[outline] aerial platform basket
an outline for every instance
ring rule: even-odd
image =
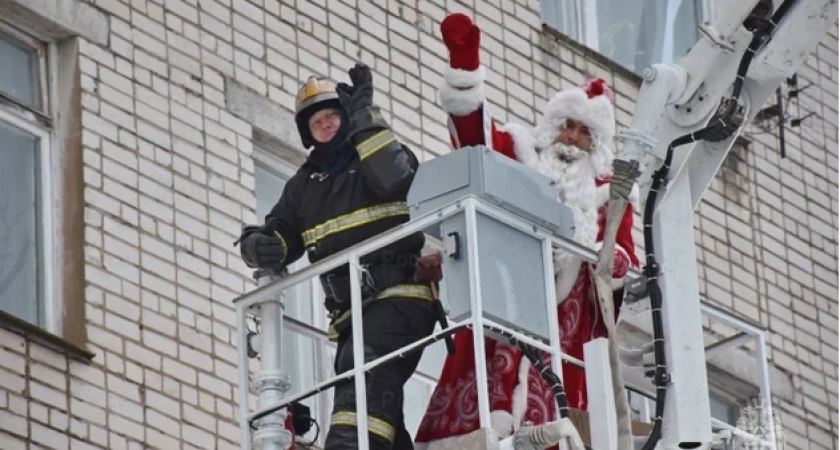
[[[442,240],[447,251],[442,266],[445,274],[441,287],[452,321],[459,321],[472,315],[471,293],[480,292],[483,316],[546,342],[550,340],[549,324],[546,309],[548,303],[546,285],[553,282],[553,267],[550,246],[545,246],[546,236],[566,238],[570,241],[574,231],[572,210],[558,202],[554,184],[551,179],[487,147],[476,146],[460,149],[423,163],[419,168],[407,199],[412,219],[420,217],[454,203],[463,202],[464,209],[424,231]],[[475,211],[474,225],[470,219],[471,211]],[[474,272],[470,272],[471,263],[475,266]],[[476,207],[467,207],[468,202]]]

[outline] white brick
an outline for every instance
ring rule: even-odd
[[[12,449],[13,448],[26,448],[26,442],[10,434],[0,431],[0,447]],[[0,428],[5,426],[0,422]],[[10,426],[7,423],[6,426]]]
[[[210,297],[212,284],[205,278],[201,278],[193,273],[179,268],[177,275],[177,280],[180,285],[203,297]]]
[[[59,430],[66,430],[68,427],[68,419],[67,415],[61,412],[54,409],[50,411],[50,418],[49,425],[53,428]]]
[[[33,372],[38,374],[38,380],[59,391],[64,392],[67,390],[67,380],[66,375],[46,365],[34,363],[31,368]],[[11,355],[3,355],[4,357]],[[5,358],[4,363],[5,365]]]
[[[214,417],[188,405],[184,405],[184,418],[186,422],[197,426],[204,430],[208,431],[215,434],[216,430],[216,420]]]
[[[0,410],[0,430],[7,431],[19,436],[26,436],[28,427],[27,420],[23,417],[4,410]],[[8,436],[7,434],[0,432],[0,442],[3,442],[3,436]],[[16,447],[20,449],[24,447]],[[11,446],[6,448],[12,448]]]
[[[158,411],[150,410],[147,414],[147,422],[150,426],[159,430],[169,436],[180,436],[180,426],[179,422],[165,416]]]
[[[197,258],[185,252],[178,252],[177,259],[176,261],[179,267],[189,270],[202,277],[209,277],[210,273],[210,266],[207,262]]]
[[[162,296],[172,298],[175,294],[175,286],[171,283],[152,274],[144,272],[141,276],[142,285],[152,291]]]
[[[181,381],[190,385],[196,385],[196,371],[173,359],[169,358],[164,358],[164,362],[163,367],[165,372],[172,374],[173,377]]]
[[[69,437],[65,434],[53,429],[41,425],[37,423],[31,423],[32,439],[36,442],[55,450],[65,450],[69,449]]]
[[[206,221],[207,217],[207,206],[181,194],[175,194],[175,207],[179,212],[183,212],[200,221]]]
[[[165,432],[171,432],[173,435],[177,429],[178,420],[182,419],[181,408],[178,402],[168,396],[162,395],[156,392],[152,392],[147,395],[146,402],[150,409],[161,413],[170,417],[169,421],[175,423],[167,425],[162,424],[158,428]],[[176,419],[176,421],[172,421],[172,419]]]

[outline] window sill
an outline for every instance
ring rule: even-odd
[[[550,37],[571,47],[585,58],[593,60],[598,63],[605,66],[610,70],[621,76],[627,81],[633,83],[636,87],[641,86],[642,82],[641,76],[620,64],[614,61],[595,50],[583,44],[552,27],[544,23],[542,29],[545,34]]]
[[[18,334],[22,335],[33,342],[40,344],[79,362],[90,363],[95,356],[95,354],[64,339],[32,324],[0,310],[0,327]]]

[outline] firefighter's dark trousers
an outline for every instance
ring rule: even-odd
[[[403,358],[394,359],[366,373],[367,413],[370,450],[413,450],[413,441],[405,428],[403,412],[404,386],[416,369],[423,352],[418,351]],[[364,361],[368,362],[429,335],[434,331],[435,316],[432,302],[426,299],[396,297],[374,301],[364,309],[363,324],[365,350]],[[357,415],[364,412],[356,412],[355,385],[353,379],[335,388],[334,407],[324,450],[358,450]],[[334,369],[338,375],[354,368],[353,345],[350,327],[340,331]]]

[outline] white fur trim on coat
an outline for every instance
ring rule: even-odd
[[[555,274],[555,289],[556,301],[558,305],[565,301],[574,287],[576,281],[579,275],[582,262],[579,258],[575,258]],[[556,266],[555,262],[555,270],[557,270]]]
[[[523,126],[515,123],[508,123],[500,128],[500,131],[506,132],[511,136],[513,143],[515,155],[518,161],[522,163],[526,166],[533,169],[537,169],[538,157],[535,146],[535,141],[531,131]]]
[[[457,116],[464,116],[478,109],[484,103],[483,84],[479,84],[466,89],[458,89],[444,83],[439,88],[439,94],[442,109],[447,113]]]
[[[527,407],[529,390],[529,372],[532,365],[528,358],[522,355],[519,367],[517,383],[513,390],[511,407],[513,424],[514,431],[519,429],[523,421]]]
[[[454,88],[462,89],[472,87],[483,83],[486,77],[486,66],[480,65],[476,70],[470,71],[448,67],[444,69],[444,79],[445,83]]]
[[[448,113],[458,116],[462,116],[474,111],[484,103],[483,84],[486,74],[486,70],[484,66],[480,66],[475,71],[469,71],[447,67],[444,71],[444,81],[439,87],[439,95],[442,108]]]
[[[490,418],[491,428],[497,433],[499,437],[506,437],[513,434],[515,427],[515,423],[512,414],[501,410],[495,410],[490,412]]]

